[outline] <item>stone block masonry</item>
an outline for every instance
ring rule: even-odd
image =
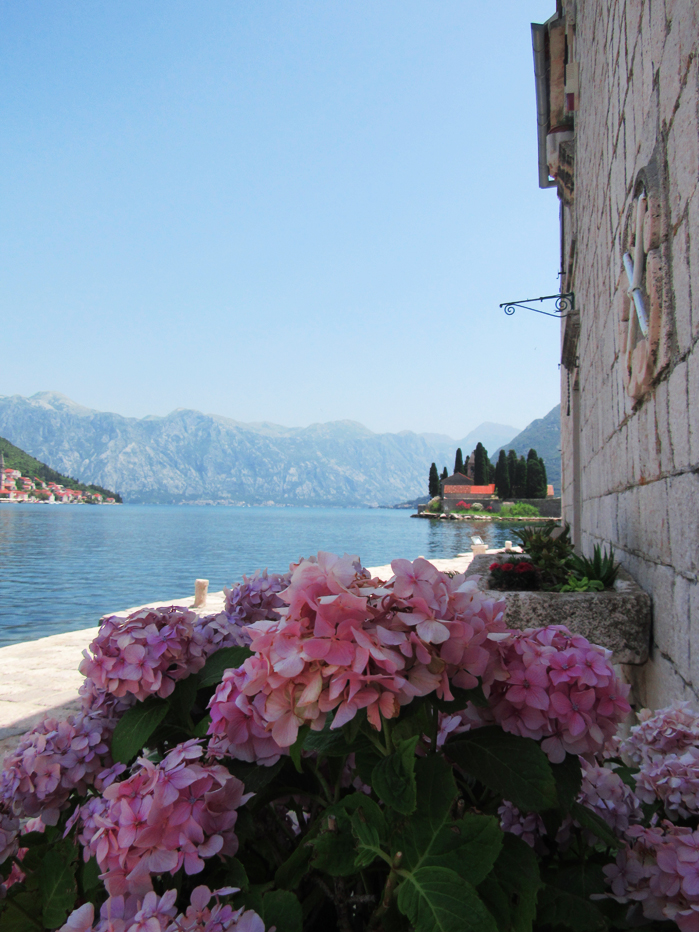
[[[570,325],[563,321],[562,345],[569,330],[561,383],[563,517],[572,524],[575,542],[588,555],[596,544],[612,544],[623,565],[653,600],[653,629],[648,663],[633,670],[635,689],[644,703],[657,708],[677,697],[699,700],[699,231],[699,3],[695,0],[559,0],[556,14],[568,37],[567,61],[575,61],[579,92],[575,112],[566,116],[574,132],[574,194],[569,177],[558,185],[561,202],[563,291],[575,291],[579,332],[574,354],[570,350]],[[622,260],[624,252],[643,263],[642,292],[650,321],[647,336],[641,330]],[[647,208],[640,243],[635,236],[636,211]]]

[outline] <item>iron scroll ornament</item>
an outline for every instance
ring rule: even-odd
[[[575,311],[575,303],[574,292],[565,293],[545,296],[517,301],[506,302],[498,306],[504,309],[505,315],[512,316],[518,308],[526,309],[542,315],[560,319],[567,317]],[[551,313],[535,307],[530,307],[528,303],[537,301],[540,302],[554,300],[555,302],[556,313]]]

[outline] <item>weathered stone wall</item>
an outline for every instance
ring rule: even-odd
[[[612,542],[621,562],[653,599],[653,632],[650,661],[633,674],[641,701],[656,708],[676,697],[697,698],[699,689],[699,348],[699,0],[580,0],[561,4],[570,21],[575,20],[575,56],[579,66],[579,102],[575,117],[574,202],[562,206],[562,263],[567,289],[574,290],[579,311],[578,368],[571,367],[571,414],[567,416],[568,372],[562,366],[562,489],[565,518],[574,522],[583,551],[589,554],[595,543]],[[639,178],[652,178],[655,227],[644,233],[648,258],[646,291],[656,314],[645,388],[633,398],[629,388],[629,316],[635,313],[625,294],[628,285],[621,258],[628,245]]]

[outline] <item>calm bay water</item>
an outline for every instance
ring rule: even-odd
[[[405,510],[318,508],[252,508],[165,506],[17,505],[0,506],[0,646],[96,625],[102,615],[150,601],[174,600],[193,594],[195,578],[209,578],[211,591],[217,591],[260,568],[284,572],[290,562],[321,550],[358,554],[365,566],[382,565],[397,557],[448,558],[470,550],[470,535],[478,533],[490,547],[499,547],[512,537],[512,528],[504,524],[416,520]]]

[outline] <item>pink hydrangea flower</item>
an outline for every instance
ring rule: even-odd
[[[16,854],[18,847],[17,837],[19,833],[20,826],[19,819],[12,816],[9,811],[0,809],[0,864]]]
[[[504,630],[503,603],[492,603],[477,589],[477,581],[458,576],[450,578],[423,559],[393,561],[394,577],[386,583],[372,578],[355,557],[321,553],[292,567],[289,586],[278,595],[286,607],[277,607],[278,618],[256,621],[245,628],[254,654],[237,670],[227,671],[211,702],[210,753],[271,762],[295,741],[302,724],[320,731],[332,712],[332,728],[339,728],[364,709],[373,728],[381,729],[381,720],[394,718],[415,697],[433,693],[451,700],[450,682],[461,688],[473,688],[485,673],[495,650],[488,633]]]
[[[73,912],[58,932],[265,932],[264,923],[256,912],[242,908],[235,911],[232,906],[221,904],[220,897],[237,892],[237,888],[223,888],[212,892],[208,887],[201,885],[192,890],[189,906],[184,914],[177,914],[175,890],[169,890],[160,897],[152,891],[145,894],[144,898],[118,896],[110,897],[102,906],[98,922],[94,924],[94,906],[90,903],[85,904]],[[215,897],[215,904],[210,908],[209,903]]]
[[[650,803],[661,800],[666,813],[675,822],[678,817],[689,818],[699,815],[699,747],[689,747],[681,754],[670,754],[665,757],[654,756],[643,762],[636,776],[636,792],[644,802]]]
[[[196,613],[176,606],[163,608],[143,608],[124,618],[110,616],[103,621],[97,636],[83,656],[79,669],[97,687],[117,697],[123,697],[130,693],[142,701],[150,695],[168,697],[173,691],[177,681],[201,669],[205,662],[204,637],[201,632]]]
[[[689,702],[676,700],[671,706],[657,711],[643,709],[638,713],[639,723],[631,728],[629,737],[622,742],[620,750],[625,759],[638,765],[658,758],[662,759],[669,754],[680,754],[690,747],[699,747],[699,714],[693,711]]]
[[[47,824],[56,824],[60,811],[67,807],[72,791],[84,796],[88,787],[94,784],[97,775],[112,763],[109,746],[115,721],[101,711],[83,711],[69,716],[66,722],[48,718],[36,726],[22,738],[18,746],[5,758],[3,771],[0,777],[0,799],[17,815],[25,817],[40,817]]]
[[[653,920],[673,920],[682,932],[699,932],[699,832],[664,821],[659,825],[648,828],[638,825],[630,827],[627,833],[630,839],[629,847],[619,852],[615,863],[605,867],[604,872],[615,899],[621,902],[641,902],[644,917]]]
[[[141,758],[127,779],[107,785],[101,797],[93,797],[80,810],[80,839],[86,861],[94,855],[103,873],[104,884],[111,896],[145,893],[152,889],[151,874],[175,873],[183,866],[186,874],[196,874],[204,868],[204,860],[215,855],[234,856],[238,845],[234,829],[238,809],[252,794],[245,795],[243,783],[221,766],[201,764],[202,747],[194,739],[176,747],[158,765]]]
[[[630,687],[617,679],[610,661],[610,652],[589,642],[581,635],[573,635],[563,626],[557,625],[522,632],[496,633],[489,635],[497,653],[491,660],[483,682],[490,704],[489,714],[481,714],[483,723],[494,721],[507,731],[538,740],[552,762],[562,762],[566,753],[583,754],[599,752],[613,736],[619,723],[630,713],[630,707],[626,698]]]

